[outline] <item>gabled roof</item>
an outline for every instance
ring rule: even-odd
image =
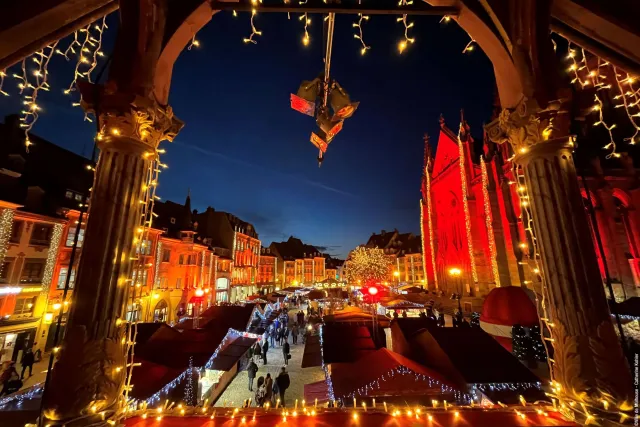
[[[441,174],[449,165],[458,161],[459,157],[459,149],[456,135],[449,129],[445,126],[443,126],[440,131],[438,141],[432,173],[432,177],[434,178]]]
[[[383,249],[387,247],[391,242],[398,232],[397,230],[391,231],[382,230],[381,234],[372,234],[367,242],[366,246],[371,247],[375,247]]]
[[[272,253],[277,253],[283,260],[290,260],[308,258],[315,256],[314,254],[320,254],[319,250],[313,246],[304,243],[298,238],[290,236],[288,240],[284,242],[273,242],[270,246]]]

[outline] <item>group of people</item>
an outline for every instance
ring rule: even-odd
[[[293,314],[290,320],[288,308],[283,308],[282,312],[264,333],[261,340],[257,341],[249,352],[249,362],[247,366],[248,386],[249,391],[254,392],[254,402],[256,406],[262,406],[266,404],[275,405],[279,397],[281,407],[285,405],[285,391],[290,387],[290,378],[286,368],[291,357],[290,337],[293,345],[298,343],[299,336],[304,333],[305,313],[301,310]],[[264,366],[268,363],[267,359],[269,348],[281,347],[284,361],[284,365],[275,379],[268,373],[264,376],[257,377],[257,386],[254,391],[254,386],[259,368],[258,364],[261,359]]]
[[[257,407],[261,407],[268,403],[275,406],[278,398],[280,402],[280,406],[285,407],[285,393],[290,385],[290,376],[283,365],[280,372],[274,381],[270,373],[266,373],[266,377],[260,376],[257,381],[257,387],[254,394],[254,402]],[[253,383],[257,373],[258,367],[252,359],[247,369],[249,380],[249,391],[253,391]]]

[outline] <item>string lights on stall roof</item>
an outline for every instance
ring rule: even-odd
[[[251,10],[251,16],[250,21],[252,32],[248,38],[244,38],[243,40],[246,44],[247,43],[257,44],[257,41],[253,39],[255,38],[254,37],[263,35],[262,34],[262,32],[258,30],[255,26],[254,19],[257,14],[257,12],[255,8]]]

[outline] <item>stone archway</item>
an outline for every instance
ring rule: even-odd
[[[551,331],[556,352],[553,370],[562,394],[571,399],[592,403],[607,399],[615,406],[630,397],[630,375],[612,325],[600,279],[572,156],[573,143],[563,111],[570,100],[559,88],[549,36],[550,0],[493,1],[433,0],[434,5],[452,4],[458,7],[457,21],[488,55],[493,64],[503,111],[498,120],[486,127],[490,137],[497,142],[512,144],[527,188],[534,225],[540,245],[540,261],[549,286],[546,291],[553,327]],[[195,33],[209,21],[214,12],[207,2],[195,0],[170,3],[165,0],[135,0],[121,3],[121,26],[107,83],[103,86],[85,85],[82,89],[84,108],[97,114],[101,130],[97,138],[101,149],[91,201],[93,214],[88,224],[75,295],[77,299],[60,359],[53,373],[51,398],[45,402],[48,418],[56,421],[74,419],[87,414],[88,407],[111,413],[117,412],[125,374],[108,369],[112,360],[123,362],[123,308],[127,293],[123,283],[129,276],[134,224],[139,216],[143,173],[149,164],[148,153],[155,153],[161,140],[174,138],[182,125],[168,105],[173,63]],[[94,395],[77,392],[87,387],[98,390]],[[104,303],[105,310],[96,310],[97,301]],[[87,375],[73,375],[79,368]],[[115,228],[119,233],[106,232]]]

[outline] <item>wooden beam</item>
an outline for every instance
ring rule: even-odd
[[[26,20],[10,25],[0,33],[0,70],[5,69],[53,42],[60,39],[118,9],[118,2],[114,0],[63,0],[58,4]]]
[[[411,6],[404,7],[390,6],[382,6],[376,7],[375,2],[370,2],[366,5],[350,4],[331,5],[323,3],[316,4],[311,2],[299,5],[281,4],[263,4],[253,5],[249,2],[228,2],[216,0],[209,1],[213,10],[229,11],[234,10],[238,12],[249,12],[254,9],[259,13],[271,12],[290,13],[307,13],[326,14],[330,13],[341,14],[388,15],[451,15],[456,16],[459,10],[455,7],[440,7],[430,6],[425,3],[417,3]]]

